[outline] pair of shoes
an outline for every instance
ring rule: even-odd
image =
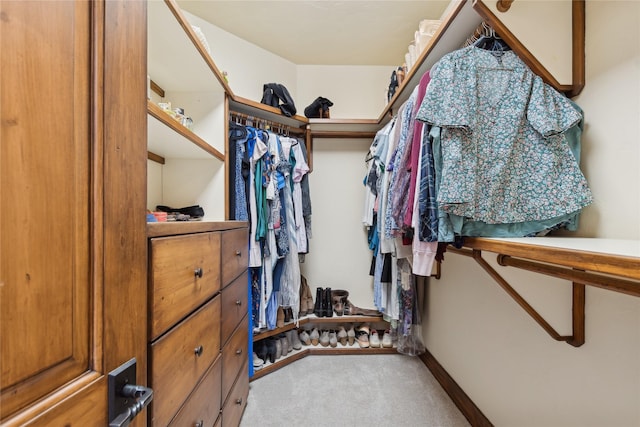
[[[369,343],[371,348],[379,348],[381,345],[377,329],[373,329],[370,334],[369,339]]]
[[[320,336],[319,342],[321,346],[325,347],[329,346],[330,342],[330,340],[329,331],[325,330],[323,330]]]
[[[383,348],[392,348],[393,346],[392,336],[391,335],[390,330],[386,329],[383,335],[382,341],[381,343]]]
[[[315,328],[311,331],[310,336],[310,340],[311,344],[315,346],[318,345],[319,339],[320,336],[317,328]]]
[[[348,338],[348,334],[344,327],[341,326],[337,334],[337,339],[340,343],[341,345],[346,346],[347,344]]]
[[[355,333],[355,338],[361,348],[367,348],[370,346],[369,339],[369,325],[365,323],[356,328]]]
[[[348,291],[344,290],[332,290],[331,294],[332,298],[332,308],[334,312],[335,312],[337,316],[342,316],[345,312],[345,304],[347,300],[349,295]]]
[[[291,330],[286,332],[288,339],[289,343],[293,350],[299,350],[302,348],[302,344],[299,338],[297,331],[294,329]]]
[[[299,335],[299,340],[300,340],[302,344],[306,346],[311,345],[311,339],[309,334],[306,330],[302,330]]]
[[[291,307],[285,307],[279,306],[277,310],[276,325],[277,329],[282,327],[287,323],[292,321],[293,319],[293,312]]]
[[[333,317],[333,312],[331,294],[331,288],[325,288],[325,289],[318,287],[316,290],[316,299],[314,309],[314,314],[318,317]]]
[[[280,340],[282,350],[281,351],[282,357],[293,350],[292,343],[289,342],[288,336],[286,333],[282,333],[278,335],[278,339]]]
[[[355,340],[355,331],[353,326],[352,324],[350,328],[347,332],[347,335],[348,343],[351,347],[354,344]]]
[[[300,307],[299,316],[303,316],[313,314],[315,308],[311,292],[305,277],[301,275],[300,296]]]

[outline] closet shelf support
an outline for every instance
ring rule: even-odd
[[[473,258],[500,286],[528,314],[556,341],[563,341],[573,346],[578,347],[584,344],[585,330],[584,312],[585,302],[585,297],[584,284],[574,282],[573,286],[572,303],[572,336],[560,335],[529,303],[490,265],[482,258],[482,252],[479,250],[456,249],[450,248],[448,251]]]

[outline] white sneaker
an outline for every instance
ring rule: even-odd
[[[393,347],[393,344],[392,337],[389,330],[385,330],[382,340],[382,347],[385,348],[389,348]]]
[[[258,370],[262,368],[264,364],[264,361],[258,357],[256,353],[254,351],[253,353],[253,366],[255,370]]]
[[[370,334],[369,339],[369,343],[371,348],[379,348],[380,346],[380,341],[377,330],[373,329]]]

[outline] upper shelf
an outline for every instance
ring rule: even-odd
[[[462,47],[467,39],[483,21],[491,25],[512,49],[531,69],[534,73],[542,77],[545,82],[559,91],[571,96],[578,95],[584,86],[584,33],[585,29],[584,0],[577,0],[572,2],[572,25],[565,28],[572,28],[572,72],[573,80],[572,84],[561,84],[508,28],[484,1],[478,0],[460,0],[451,8],[449,13],[442,21],[441,25],[408,73],[392,99],[384,109],[378,119],[379,123],[386,123],[409,97],[414,87],[418,85],[420,78],[443,56]]]
[[[163,157],[199,159],[207,159],[213,156],[224,162],[225,156],[223,154],[203,139],[171,117],[151,101],[147,101],[148,121],[148,151]]]
[[[178,5],[172,0],[148,2],[148,73],[153,81],[157,83],[166,91],[191,92],[231,92],[227,82],[202,44]]]

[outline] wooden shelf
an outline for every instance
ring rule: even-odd
[[[174,119],[154,103],[148,100],[147,102],[148,122],[148,151],[165,158],[169,157],[176,158],[209,158],[212,156],[222,161],[226,158],[223,154],[203,139]]]
[[[277,108],[231,94],[229,97],[229,110],[231,111],[240,113],[260,119],[274,122],[294,128],[306,129],[306,125],[308,124],[308,120],[305,116],[296,115],[289,117],[286,116]]]
[[[358,323],[368,323],[385,322],[382,316],[364,316],[360,315],[354,316],[343,316],[323,317],[318,317],[314,315],[309,315],[299,319],[299,328],[306,324],[335,324]],[[296,328],[295,322],[288,322],[282,327],[271,330],[265,330],[253,335],[253,342]]]
[[[314,355],[326,356],[329,355],[360,355],[383,354],[397,354],[397,348],[360,348],[358,344],[354,342],[354,345],[341,346],[339,343],[337,347],[323,347],[319,345],[315,346],[304,346],[299,350],[294,350],[286,355],[275,361],[274,363],[268,362],[259,370],[254,370],[254,374],[250,381],[258,379],[307,356]]]

